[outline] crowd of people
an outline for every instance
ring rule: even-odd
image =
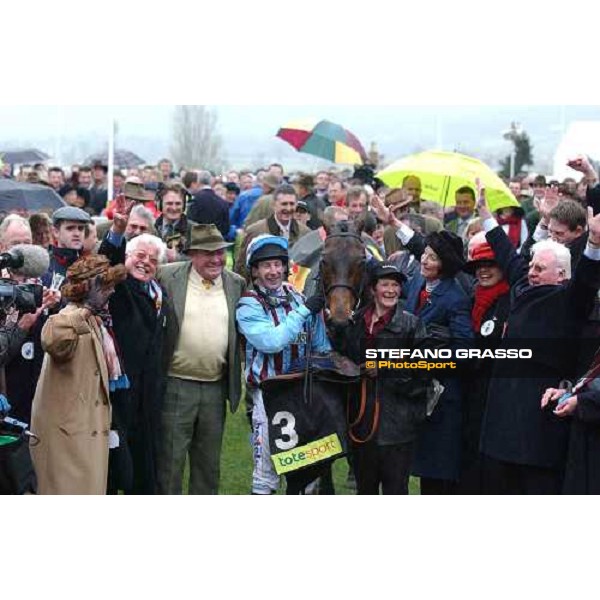
[[[245,398],[253,451],[252,495],[276,494],[282,486],[271,459],[269,424],[259,384],[287,372],[309,353],[345,356],[361,367],[364,397],[349,399],[349,473],[359,494],[407,494],[411,475],[420,478],[421,494],[540,494],[600,493],[600,358],[582,341],[597,338],[600,324],[600,187],[595,169],[585,156],[568,163],[584,177],[560,182],[524,175],[507,182],[519,205],[490,212],[484,191],[475,182],[458,190],[451,210],[425,198],[420,178],[408,175],[400,188],[389,189],[359,170],[288,174],[279,163],[257,171],[177,171],[167,158],[155,166],[115,171],[109,199],[106,164],[67,169],[37,165],[3,169],[4,176],[54,188],[66,205],[50,214],[19,211],[0,217],[0,251],[33,243],[48,251],[51,266],[43,276],[26,282],[44,285],[43,301],[34,314],[9,310],[3,326],[13,331],[0,380],[0,392],[8,398],[13,417],[28,424],[39,440],[30,450],[36,477],[31,489],[40,494],[183,494],[184,468],[189,461],[189,494],[218,494],[226,411],[236,412]],[[390,378],[365,365],[362,341],[383,345],[389,338],[410,339],[419,348],[455,347],[490,339],[505,347],[532,340],[538,341],[535,367],[473,361],[467,373],[430,379],[411,372]],[[340,225],[357,233],[364,243],[367,301],[344,328],[331,328],[324,291],[316,282],[324,242]],[[287,493],[332,493],[331,480],[298,487],[288,478]],[[4,272],[3,277],[25,281],[18,273]]]

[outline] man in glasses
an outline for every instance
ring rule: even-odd
[[[122,361],[123,371],[127,379],[111,390],[111,402],[113,406],[111,444],[108,485],[108,493],[113,494],[119,493],[148,495],[157,493],[157,455],[164,372],[163,365],[163,352],[168,310],[167,294],[157,280],[158,266],[166,261],[167,247],[159,237],[144,232],[117,246],[112,246],[107,237],[98,251],[109,258],[112,265],[123,264],[127,272],[127,279],[116,286],[114,295],[110,298],[109,307],[115,337]]]

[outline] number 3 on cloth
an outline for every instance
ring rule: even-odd
[[[292,450],[294,448],[298,445],[299,439],[297,432],[295,430],[296,421],[294,416],[289,412],[277,412],[273,418],[272,425],[281,427],[281,433],[282,439],[275,440],[275,444],[278,449],[284,451]],[[284,440],[288,437],[288,441]]]

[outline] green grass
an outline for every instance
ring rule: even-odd
[[[242,406],[235,415],[228,414],[225,430],[221,464],[221,476],[220,495],[246,495],[250,494],[252,475],[252,454],[250,442],[250,428]],[[348,464],[345,459],[340,459],[334,463],[333,471],[336,494],[341,495],[350,495],[355,493],[347,486]],[[419,494],[419,488],[418,479],[412,478],[410,484],[410,494]],[[189,476],[187,468],[186,470],[183,488],[187,490]]]

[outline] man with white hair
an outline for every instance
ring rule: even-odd
[[[6,252],[16,245],[23,244],[32,244],[32,232],[28,220],[18,215],[11,214],[4,219],[0,225],[0,252]]]
[[[44,353],[42,349],[40,337],[44,319],[42,317],[44,310],[54,306],[60,301],[60,293],[45,290],[43,304],[36,312],[23,314],[13,309],[6,317],[5,325],[11,330],[10,343],[4,369],[4,392],[9,398],[13,409],[10,415],[29,424],[31,416],[31,408],[36,385],[41,370]],[[0,252],[6,252],[18,245],[32,245],[32,232],[28,221],[19,215],[8,215],[0,225]],[[5,269],[1,274],[2,277],[16,280],[22,283],[42,283],[39,279],[29,279]]]
[[[516,253],[506,234],[492,216],[485,201],[485,195],[481,194],[478,206],[487,238],[510,285],[511,305],[500,348],[532,349],[532,360],[497,360],[494,366],[482,428],[481,451],[488,459],[484,482],[485,492],[496,494],[557,494],[561,491],[568,439],[568,425],[550,411],[542,411],[540,403],[546,388],[560,388],[560,380],[573,379],[576,372],[580,331],[593,306],[594,297],[600,287],[600,215],[594,216],[590,208],[587,222],[589,233],[586,247],[572,277],[571,268],[571,255],[568,248],[552,240],[541,241],[532,247],[533,257],[530,263]]]
[[[124,264],[127,271],[127,279],[116,286],[115,291],[109,302],[109,310],[124,373],[127,379],[122,386],[111,390],[111,401],[113,408],[108,493],[154,494],[157,490],[157,457],[160,413],[163,387],[163,342],[167,316],[166,292],[156,279],[158,267],[166,261],[166,244],[156,236],[144,233],[116,248],[104,243],[100,253],[104,250],[112,265]]]

